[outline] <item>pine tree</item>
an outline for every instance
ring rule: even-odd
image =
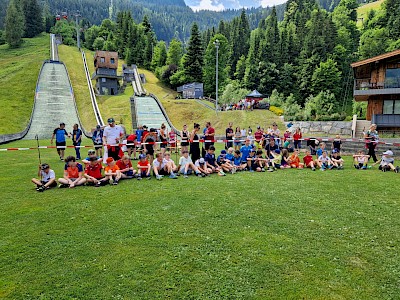
[[[25,28],[24,18],[22,12],[18,10],[16,4],[15,0],[10,0],[7,10],[5,21],[5,39],[9,46],[13,48],[19,47],[23,42],[22,38],[24,33],[24,26]]]
[[[233,28],[233,35],[231,39],[232,46],[231,47],[232,51],[231,52],[230,62],[231,66],[231,74],[232,78],[236,69],[236,65],[238,61],[242,55],[247,55],[249,50],[250,28],[246,12],[243,8],[240,18],[237,19],[237,24],[235,27],[235,21],[232,22],[234,27]]]
[[[194,23],[191,30],[191,36],[189,41],[186,55],[184,56],[184,60],[183,64],[184,72],[187,81],[196,82],[202,82],[203,76],[202,67],[203,69],[203,52],[202,43],[199,32],[198,25]]]
[[[39,4],[38,4],[37,0],[23,0],[23,9],[25,20],[25,30],[24,37],[30,38],[34,37],[42,32],[44,28],[43,18],[42,14],[42,10]]]

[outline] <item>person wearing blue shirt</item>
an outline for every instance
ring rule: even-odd
[[[97,124],[95,132],[94,130],[92,134],[92,139],[94,146],[96,154],[98,157],[102,157],[103,138],[103,130],[99,124],[98,126]]]
[[[56,142],[57,152],[60,158],[60,160],[64,160],[64,156],[66,145],[66,140],[65,136],[71,137],[70,136],[65,129],[65,123],[60,123],[60,127],[56,128],[53,132],[51,140],[51,144],[53,144],[54,137],[55,139],[56,137]]]
[[[139,142],[140,143],[142,139],[143,132],[143,128],[144,127],[140,126],[136,129],[135,133],[137,137],[137,142]]]
[[[78,124],[74,124],[73,127],[72,140],[73,144],[75,147],[76,155],[76,159],[80,160],[81,159],[80,152],[80,147],[82,139],[82,130],[80,129],[79,128]]]
[[[215,148],[214,146],[210,146],[210,148],[208,149],[206,154],[204,158],[206,165],[209,168],[211,168],[212,172],[217,172],[221,175],[224,176],[225,174],[222,170],[216,163],[215,152]]]
[[[246,139],[245,144],[240,149],[242,161],[242,163],[246,163],[247,165],[247,158],[249,157],[250,153],[254,146],[250,145],[250,140],[248,139]]]
[[[326,144],[323,142],[321,142],[319,147],[316,151],[316,157],[319,158],[322,154],[326,147]]]

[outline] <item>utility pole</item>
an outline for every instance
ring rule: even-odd
[[[218,110],[218,59],[219,49],[220,43],[218,39],[217,39],[212,43],[215,45],[216,49],[216,102],[215,104],[216,114]]]

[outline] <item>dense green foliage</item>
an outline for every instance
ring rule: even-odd
[[[22,43],[22,38],[24,33],[25,21],[22,15],[22,11],[19,8],[15,0],[10,1],[7,9],[7,13],[5,23],[5,40],[11,48],[19,47]]]

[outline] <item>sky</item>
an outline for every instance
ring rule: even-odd
[[[196,11],[199,10],[205,10],[205,9],[209,10],[220,11],[226,9],[238,9],[244,7],[257,7],[262,6],[264,7],[276,5],[286,2],[286,0],[185,0],[186,4]]]

